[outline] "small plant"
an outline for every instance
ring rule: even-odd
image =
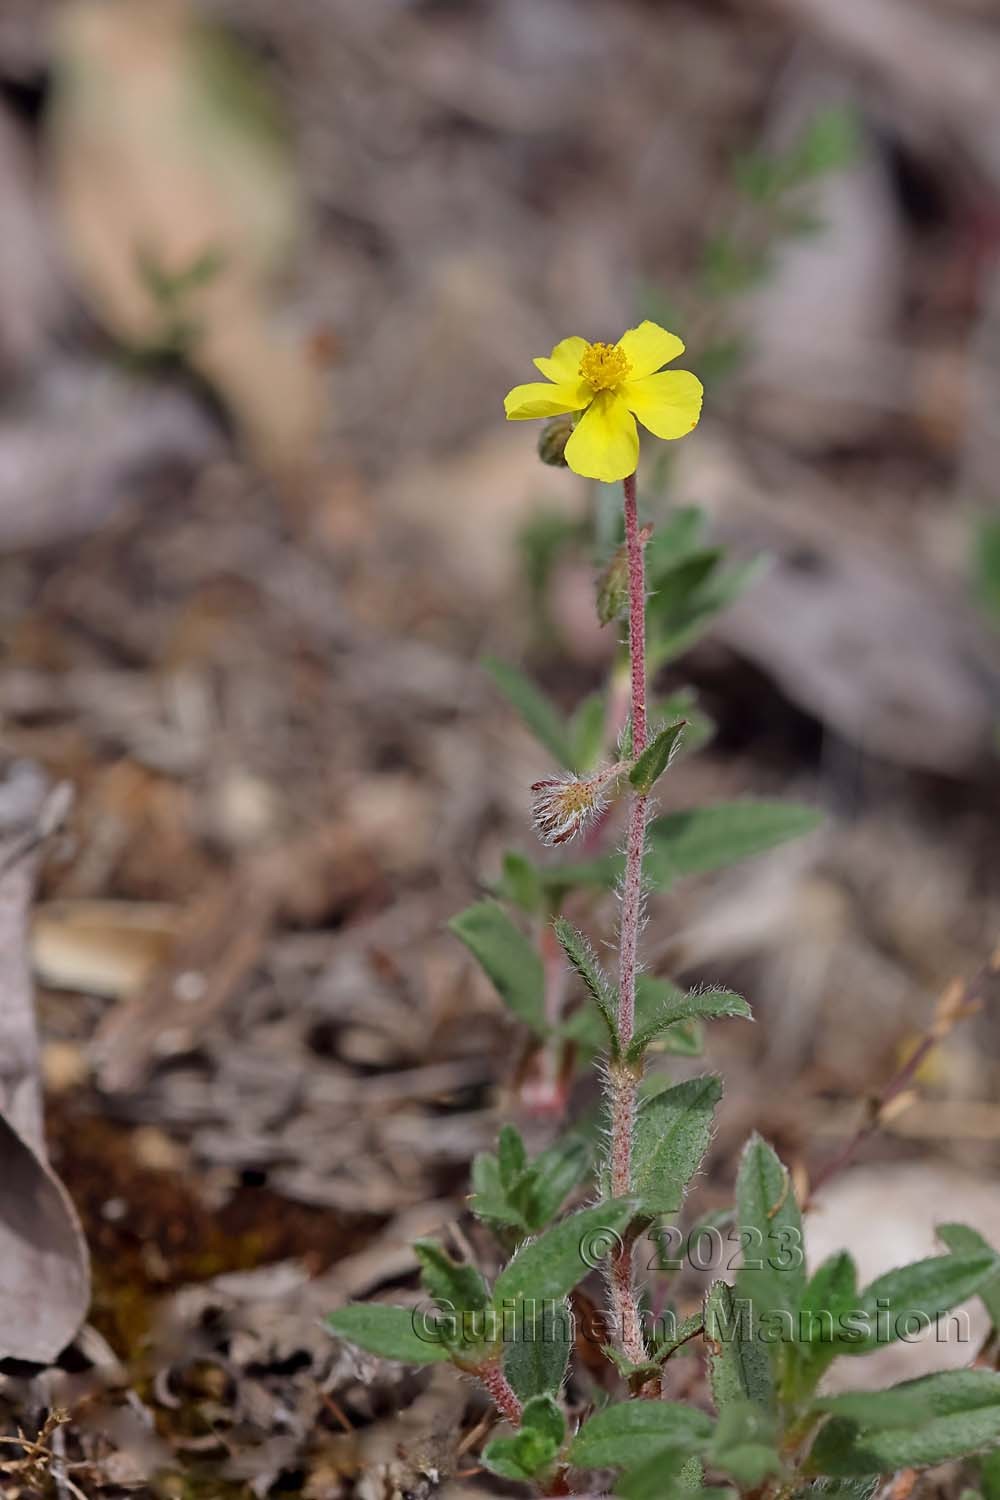
[[[725,989],[683,991],[664,978],[640,975],[639,944],[646,890],[759,851],[814,826],[815,813],[781,803],[739,803],[650,818],[650,798],[678,754],[706,732],[690,694],[647,704],[650,674],[690,642],[749,577],[705,544],[697,512],[675,511],[658,529],[640,524],[636,478],[639,445],[635,417],[657,437],[680,438],[697,424],[702,396],[699,380],[685,372],[657,372],[684,349],[679,339],[647,320],[613,345],[566,339],[537,364],[547,381],[516,388],[506,399],[508,417],[555,419],[543,448],[583,476],[622,484],[622,544],[605,557],[596,600],[601,622],[627,621],[627,645],[603,692],[566,720],[526,677],[496,662],[493,677],[561,767],[533,788],[534,821],[543,842],[557,849],[580,838],[585,858],[540,865],[512,851],[492,896],[461,913],[451,924],[530,1036],[522,1099],[539,1110],[562,1115],[574,1065],[599,1066],[603,1080],[605,1131],[594,1163],[593,1133],[578,1126],[533,1159],[511,1124],[474,1164],[471,1210],[494,1233],[504,1261],[490,1283],[479,1268],[428,1239],[415,1246],[428,1303],[419,1309],[355,1303],[331,1314],[332,1330],[377,1355],[417,1364],[447,1361],[482,1384],[511,1431],[489,1441],[481,1460],[494,1473],[550,1495],[571,1493],[571,1470],[614,1472],[614,1493],[635,1500],[662,1496],[863,1497],[887,1474],[981,1454],[977,1477],[988,1500],[1000,1493],[995,1447],[1000,1449],[1000,1373],[980,1366],[926,1377],[882,1391],[821,1395],[820,1381],[834,1359],[860,1357],[898,1339],[911,1339],[977,1292],[1000,1323],[1000,1256],[971,1229],[948,1224],[939,1231],[946,1251],[859,1287],[856,1266],[844,1251],[807,1273],[801,1208],[788,1171],[768,1143],[754,1135],[741,1156],[732,1211],[680,1227],[684,1197],[709,1143],[722,1080],[709,1074],[666,1085],[646,1064],[655,1053],[697,1054],[706,1020],[751,1017],[745,999]],[[570,1424],[561,1398],[576,1337],[573,1294],[592,1268],[604,1270],[607,1298],[599,1344],[617,1395]],[[682,1320],[668,1301],[657,1304],[638,1275],[641,1244],[652,1244],[656,1288],[683,1266],[736,1268],[734,1281],[714,1280],[699,1312]],[[587,937],[563,913],[568,901],[617,882],[621,898],[616,975],[608,973]],[[669,1400],[672,1360],[700,1346],[708,1381],[702,1403]],[[603,849],[609,811],[616,801],[627,804],[624,856]],[[591,1492],[607,1483],[580,1479]]]

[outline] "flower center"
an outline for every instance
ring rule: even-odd
[[[627,376],[631,368],[629,361],[619,346],[600,342],[590,345],[582,357],[579,369],[580,376],[596,391],[610,389],[621,383]]]

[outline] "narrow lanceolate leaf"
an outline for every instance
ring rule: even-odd
[[[771,1351],[772,1363],[782,1363],[781,1349],[791,1347],[795,1317],[806,1286],[801,1215],[790,1176],[771,1147],[755,1134],[744,1149],[737,1178],[737,1227],[742,1253],[742,1265],[737,1278],[737,1297],[749,1302],[758,1337],[763,1337]]]
[[[887,1472],[904,1467],[926,1467],[1000,1446],[1000,1373],[983,1370],[958,1370],[929,1375],[883,1391],[845,1393],[818,1401],[814,1409],[831,1413],[831,1420],[821,1429],[807,1461],[813,1472],[847,1476]]]
[[[481,1273],[472,1265],[460,1263],[452,1259],[442,1246],[431,1240],[421,1239],[414,1243],[413,1248],[422,1268],[422,1281],[430,1296],[446,1309],[461,1312],[483,1310],[488,1304],[488,1291]]]
[[[522,1402],[546,1394],[558,1394],[565,1379],[573,1341],[573,1325],[570,1307],[564,1298],[538,1305],[529,1300],[519,1303],[511,1330],[508,1322],[504,1327],[506,1338],[504,1357],[504,1374]]]
[[[706,990],[683,993],[676,991],[666,999],[661,1008],[637,1028],[627,1054],[627,1061],[638,1061],[651,1043],[659,1039],[670,1028],[691,1020],[730,1017],[752,1018],[750,1007],[742,997],[728,990]]]
[[[565,919],[559,917],[554,924],[555,935],[571,964],[586,986],[589,993],[596,1004],[606,1025],[613,1051],[617,1049],[616,992],[603,970],[584,935]]]
[[[499,689],[518,713],[539,742],[546,748],[557,762],[568,769],[574,769],[571,763],[573,756],[565,722],[559,711],[534,683],[514,666],[488,657],[483,663]]]
[[[996,1275],[1000,1267],[1000,1258],[992,1251],[965,1256],[949,1255],[929,1258],[892,1271],[874,1281],[858,1295],[858,1318],[846,1330],[840,1352],[853,1355],[865,1354],[905,1336],[910,1338],[929,1329],[937,1318],[965,1301]]]
[[[629,779],[633,787],[641,794],[648,794],[659,778],[668,767],[672,758],[679,748],[682,735],[686,725],[686,720],[681,719],[660,731],[634,763],[629,773]]]
[[[545,898],[545,889],[539,869],[523,855],[515,851],[508,851],[503,857],[501,878],[493,889],[496,894],[532,916],[541,911]]]
[[[822,819],[815,809],[792,803],[746,800],[668,814],[652,821],[649,832],[650,854],[647,866],[647,879],[659,885],[667,885],[684,876],[722,868],[814,830]]]
[[[565,1297],[591,1269],[602,1261],[635,1214],[636,1203],[626,1200],[608,1200],[569,1216],[551,1229],[523,1246],[498,1276],[494,1286],[494,1304],[502,1313],[507,1306],[529,1298],[537,1302]]]
[[[538,1034],[544,1033],[544,979],[542,962],[537,952],[496,903],[487,901],[473,905],[453,918],[448,926],[475,956],[507,1006]]]
[[[952,1253],[963,1256],[992,1252],[992,1248],[988,1241],[976,1230],[966,1225],[955,1223],[937,1225],[936,1234]],[[978,1294],[985,1306],[995,1329],[1000,1329],[1000,1268],[997,1275],[988,1279],[978,1290]]]
[[[722,1084],[719,1078],[707,1075],[673,1086],[644,1101],[637,1114],[633,1150],[633,1188],[642,1205],[643,1214],[652,1216],[664,1212],[675,1212],[682,1202],[691,1178],[698,1169],[710,1141],[714,1110],[721,1096]]]
[[[739,1402],[751,1401],[764,1408],[771,1407],[773,1392],[770,1363],[766,1348],[757,1341],[749,1309],[738,1304],[731,1287],[726,1282],[716,1281],[706,1296],[704,1317],[705,1343],[708,1353],[709,1379],[713,1397],[720,1411]]]
[[[697,1452],[711,1433],[712,1421],[706,1414],[693,1407],[672,1402],[638,1400],[606,1407],[585,1422],[571,1445],[569,1457],[573,1464],[590,1468],[637,1466],[663,1449],[675,1447]]]
[[[432,1322],[424,1317],[422,1310],[371,1303],[355,1303],[341,1308],[328,1315],[327,1324],[336,1335],[382,1358],[418,1365],[448,1360],[449,1349],[436,1336]]]

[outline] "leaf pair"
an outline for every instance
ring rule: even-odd
[[[585,936],[563,917],[554,922],[555,934],[572,966],[584,984],[603,1021],[613,1060],[622,1057],[633,1068],[640,1063],[647,1049],[673,1029],[692,1021],[723,1017],[751,1017],[750,1008],[740,996],[725,990],[692,991],[686,994],[663,982],[644,980],[636,997],[636,1013],[632,1038],[623,1050],[618,1029],[618,991],[605,972]],[[573,1034],[579,1036],[578,1027]]]

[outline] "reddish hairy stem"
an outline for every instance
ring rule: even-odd
[[[642,870],[648,797],[637,793],[632,798],[628,824],[620,933],[617,1031],[622,1053],[633,1038],[638,940],[642,905]],[[646,748],[645,591],[643,543],[638,526],[635,474],[624,480],[624,513],[629,586],[629,632],[632,746],[634,756]],[[609,1097],[611,1137],[610,1166],[612,1191],[615,1197],[627,1196],[631,1190],[636,1075],[624,1061],[613,1061],[609,1068]],[[609,1283],[616,1332],[627,1359],[641,1364],[647,1356],[633,1284],[631,1247],[625,1242],[611,1256]]]
[[[476,1370],[476,1374],[501,1414],[515,1427],[520,1427],[522,1416],[522,1404],[508,1381],[499,1364],[489,1364]]]

